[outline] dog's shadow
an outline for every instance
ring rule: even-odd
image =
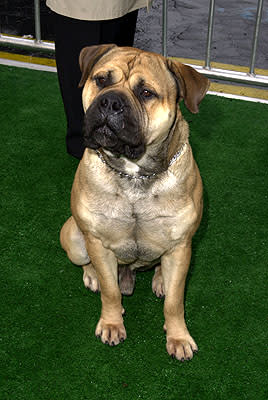
[[[196,263],[197,255],[199,252],[199,248],[204,239],[206,235],[209,223],[209,199],[208,192],[206,188],[206,185],[203,181],[203,200],[204,204],[203,209],[203,214],[201,222],[199,227],[197,231],[192,240],[192,254],[191,261],[186,281],[185,288],[185,295],[186,295],[189,283],[192,276],[196,267]]]
[[[190,142],[194,156],[199,166],[198,158],[200,157],[200,164],[204,164],[206,156],[203,155],[203,151],[206,151],[206,147],[210,147],[209,144],[213,138],[214,134],[219,128],[222,118],[221,106],[220,102],[216,101],[212,98],[205,98],[201,106],[200,113],[196,115],[193,115],[185,108],[184,103],[181,107],[185,118],[189,125],[190,131]],[[203,216],[199,227],[192,240],[192,253],[191,262],[186,280],[185,291],[185,295],[187,294],[187,290],[192,276],[196,267],[197,256],[201,245],[206,235],[208,228],[210,215],[209,217],[209,192],[206,184],[205,175],[202,171],[202,166],[199,167],[203,185]],[[213,108],[205,105],[206,101],[210,106],[213,102]],[[215,121],[212,126],[211,120]]]
[[[206,97],[202,103],[199,114],[195,115],[190,114],[183,104],[183,113],[185,118],[189,124],[190,130],[190,141],[195,160],[197,161],[202,179],[203,187],[203,216],[199,227],[192,240],[192,253],[191,262],[185,285],[185,296],[187,293],[188,286],[195,269],[198,268],[197,261],[200,248],[208,229],[210,217],[210,207],[209,194],[210,188],[207,187],[206,182],[206,173],[209,174],[210,172],[206,167],[206,151],[211,151],[211,143],[221,130],[221,125],[224,117],[224,113],[222,107],[221,99],[215,98],[215,96],[209,96],[211,97]],[[201,165],[205,166],[204,171]],[[210,124],[212,120],[214,124]]]

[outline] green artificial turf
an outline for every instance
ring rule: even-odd
[[[105,346],[95,338],[94,333],[100,310],[100,297],[86,290],[83,285],[81,269],[71,264],[59,244],[59,230],[69,214],[70,189],[78,162],[65,153],[65,118],[59,92],[56,74],[0,66],[0,128],[1,132],[0,161],[1,252],[0,329],[0,400],[87,400],[198,400],[239,399],[260,400],[268,398],[265,376],[267,368],[267,197],[268,171],[267,158],[268,124],[268,105],[258,104],[207,96],[202,103],[199,114],[193,116],[182,106],[185,117],[190,123],[192,147],[204,181],[205,208],[203,221],[194,239],[192,264],[187,282],[186,301],[186,319],[189,329],[199,346],[199,352],[191,362],[182,363],[167,356],[163,331],[163,300],[156,298],[151,290],[152,271],[137,274],[135,295],[123,300],[126,311],[125,321],[128,337],[124,343],[114,347]]]

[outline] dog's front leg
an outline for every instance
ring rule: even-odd
[[[193,357],[193,353],[198,351],[197,346],[187,329],[184,317],[184,295],[185,283],[191,257],[191,247],[177,247],[171,252],[163,256],[161,260],[161,268],[164,286],[165,295],[164,310],[165,322],[164,329],[166,330],[167,340],[166,348],[170,355],[182,361],[189,360]]]
[[[102,310],[100,319],[97,325],[95,333],[97,337],[100,337],[103,343],[113,346],[118,344],[126,339],[126,332],[123,321],[122,314],[121,295],[118,283],[118,270],[117,259],[111,250],[104,248],[100,240],[96,239],[92,235],[88,234],[86,236],[86,246],[91,261],[96,271],[100,286],[101,292]]]

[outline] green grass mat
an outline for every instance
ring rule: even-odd
[[[181,363],[167,356],[163,331],[163,300],[155,298],[151,290],[152,271],[138,274],[136,289],[133,296],[123,300],[126,311],[125,323],[128,336],[127,341],[113,348],[104,345],[94,337],[94,332],[100,310],[100,297],[86,290],[83,285],[81,269],[71,264],[59,244],[59,230],[69,214],[70,189],[78,162],[65,153],[65,119],[55,74],[0,66],[0,118],[1,144],[0,148],[1,274],[0,306],[1,310],[0,335],[0,400],[139,400],[201,400],[236,399],[263,400],[268,398],[265,383],[267,331],[267,262],[268,106],[264,105],[209,96],[204,99],[199,115],[192,115],[183,108],[183,112],[190,125],[193,150],[203,178],[205,191],[205,208],[203,221],[193,243],[193,255],[186,293],[186,318],[189,329],[199,346],[199,352],[191,362]]]

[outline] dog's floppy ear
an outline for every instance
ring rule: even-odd
[[[191,67],[183,64],[176,60],[167,59],[167,61],[169,70],[174,74],[180,89],[180,99],[183,98],[186,106],[192,113],[198,113],[198,106],[205,95],[207,91],[210,84],[209,80],[204,76]]]
[[[115,44],[105,44],[103,45],[96,45],[88,47],[83,48],[80,53],[79,59],[79,63],[82,74],[81,80],[80,81],[78,87],[82,87],[85,83],[88,77],[90,72],[93,67],[101,57],[112,49],[112,48],[117,47]]]

